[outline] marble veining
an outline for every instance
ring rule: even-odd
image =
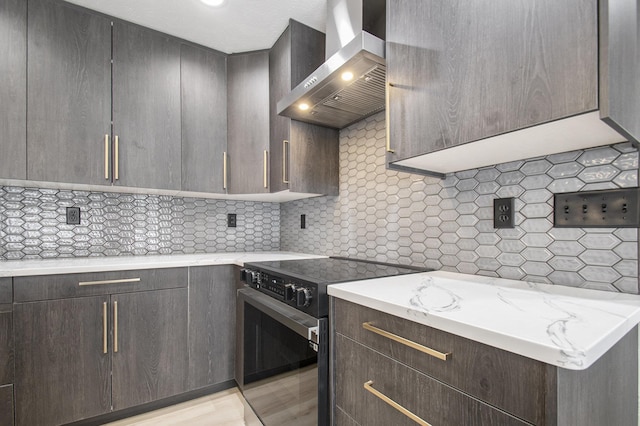
[[[357,303],[480,342],[557,366],[575,370],[586,369],[640,322],[640,296],[471,275],[442,271],[332,285],[328,290],[330,295]]]

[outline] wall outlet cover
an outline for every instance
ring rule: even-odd
[[[306,227],[306,214],[301,214],[300,217],[300,227],[301,229],[305,229]]]
[[[227,226],[231,228],[233,228],[237,227],[237,215],[235,214],[227,214]]]
[[[500,229],[509,228],[515,228],[515,214],[514,207],[515,203],[513,197],[509,198],[504,198],[494,199],[494,228]]]
[[[80,225],[81,221],[81,217],[80,208],[78,207],[67,207],[66,210],[66,224],[71,225]]]

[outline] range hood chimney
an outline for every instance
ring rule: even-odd
[[[380,111],[385,108],[385,81],[386,75],[385,56],[386,4],[385,0],[327,0],[326,48],[326,61],[307,78],[276,104],[278,113],[296,120],[333,128],[340,129]]]

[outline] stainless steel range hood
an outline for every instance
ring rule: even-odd
[[[327,0],[327,60],[307,78],[277,103],[277,113],[301,121],[328,127],[341,129],[368,116],[383,110],[385,106],[385,80],[386,76],[384,35],[385,31],[385,0]]]

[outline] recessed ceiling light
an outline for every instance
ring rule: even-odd
[[[299,104],[299,109],[303,111],[305,111],[309,109],[309,105],[306,103],[303,103]]]
[[[201,0],[201,2],[208,6],[217,7],[222,6],[225,2],[227,0]]]

